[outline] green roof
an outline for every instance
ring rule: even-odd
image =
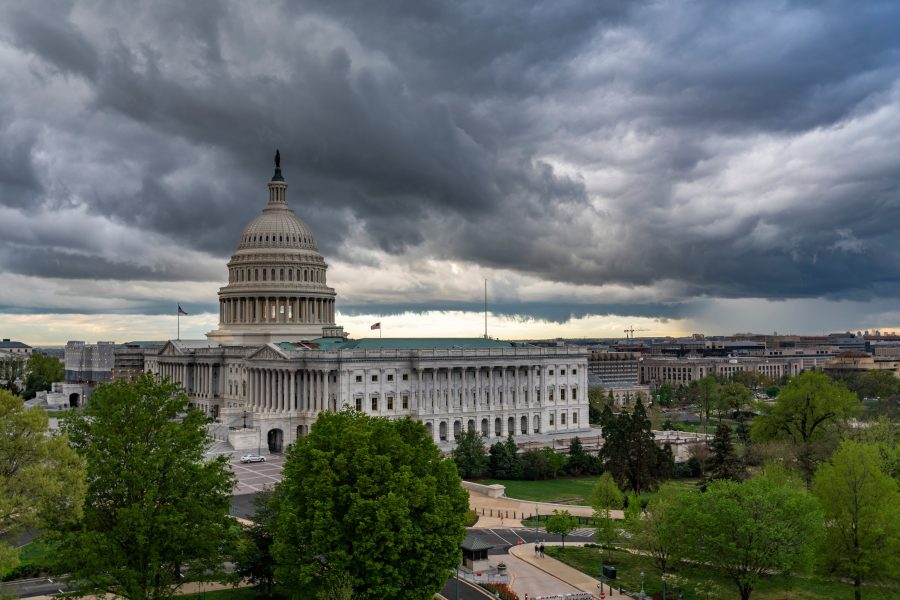
[[[521,343],[479,338],[374,338],[352,339],[330,337],[328,338],[319,338],[305,342],[306,346],[314,349],[327,350],[387,350],[446,349],[471,349],[510,348],[528,346]],[[278,344],[282,349],[289,350],[302,347],[298,344],[285,343]]]
[[[460,546],[464,550],[472,551],[487,550],[492,549],[494,546],[486,542],[482,539],[469,534],[468,534],[463,541]]]

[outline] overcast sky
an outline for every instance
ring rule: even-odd
[[[139,2],[47,1],[0,3],[0,334],[34,344],[172,337],[177,301],[192,314],[182,320],[183,337],[201,337],[217,320],[216,293],[243,226],[264,207],[273,151],[280,147],[291,207],[310,225],[330,266],[328,283],[337,289],[339,321],[358,337],[379,319],[389,335],[480,335],[484,278],[489,280],[492,334],[507,337],[620,335],[630,323],[644,335],[751,331],[813,333],[900,325],[900,3],[809,1],[511,1]]]

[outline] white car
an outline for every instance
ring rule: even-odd
[[[248,454],[241,457],[239,461],[242,463],[265,462],[265,457],[259,455],[253,454]]]

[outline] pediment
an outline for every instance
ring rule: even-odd
[[[273,344],[267,344],[251,354],[248,358],[248,360],[287,360],[288,356],[279,348]]]
[[[168,341],[160,351],[157,356],[183,356],[184,354],[177,347],[172,341]]]

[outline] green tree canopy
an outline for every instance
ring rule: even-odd
[[[597,526],[597,539],[601,546],[609,545],[615,541],[618,533],[611,515],[611,510],[617,510],[622,508],[624,504],[624,496],[609,473],[605,472],[598,480],[592,491],[591,503],[595,511],[594,515]]]
[[[8,542],[24,530],[30,528],[55,529],[77,521],[82,516],[82,505],[85,489],[83,460],[69,447],[65,436],[48,434],[48,418],[46,412],[39,408],[26,409],[22,399],[0,388],[0,574],[16,564],[17,559]]]
[[[712,375],[708,375],[698,381],[698,392],[697,396],[700,410],[704,417],[704,433],[708,433],[708,428],[710,416],[712,412],[716,407],[718,403],[718,397],[720,386],[716,378]]]
[[[628,523],[633,545],[653,561],[661,573],[666,573],[670,567],[683,553],[682,544],[691,542],[686,537],[680,521],[680,516],[692,493],[674,484],[667,483],[662,485],[658,491],[649,501],[647,514],[640,518],[629,519]]]
[[[789,486],[781,486],[765,477],[758,477],[741,483],[728,480],[718,480],[710,483],[705,493],[686,495],[681,511],[682,530],[691,533],[683,548],[685,558],[707,565],[735,585],[743,600],[748,600],[761,577],[774,573],[803,572],[812,565],[814,552],[822,533],[822,516],[816,499],[804,490]]]
[[[274,561],[271,551],[273,532],[277,519],[277,501],[270,490],[257,494],[254,498],[255,513],[253,517],[253,524],[246,528],[237,542],[234,553],[235,571],[238,576],[262,589],[266,597],[271,597],[273,592],[275,580]]]
[[[72,573],[71,581],[79,593],[109,593],[132,599],[171,597],[182,583],[181,570],[186,569],[189,575],[209,577],[222,571],[223,547],[229,543],[233,529],[228,515],[234,478],[223,455],[210,459],[204,455],[211,441],[206,430],[207,418],[199,411],[188,408],[188,399],[176,385],[145,374],[135,381],[100,384],[87,407],[66,419],[64,426],[74,448],[86,461],[88,486],[82,523],[63,537],[60,562]]]
[[[482,436],[474,430],[468,430],[463,432],[457,440],[457,445],[451,453],[461,478],[478,478],[484,476],[488,470],[488,459]]]
[[[816,473],[814,491],[823,506],[827,527],[823,552],[829,567],[839,574],[853,579],[856,600],[861,600],[863,581],[870,579],[900,580],[900,494],[897,481],[881,470],[878,447],[851,441],[844,441],[828,463],[822,464]]]
[[[753,400],[753,396],[747,387],[740,383],[733,382],[721,386],[717,400],[719,409],[722,416],[728,416],[735,415],[738,420],[742,422],[746,419],[746,412],[750,407]]]
[[[671,450],[657,448],[651,426],[642,401],[638,399],[632,412],[615,415],[607,406],[601,419],[603,444],[599,454],[605,468],[612,476],[620,487],[627,488],[639,493],[643,490],[651,488],[660,480],[671,474],[672,460]]]
[[[754,420],[751,432],[753,440],[785,439],[797,446],[799,467],[808,487],[811,483],[817,461],[832,448],[828,439],[845,420],[860,411],[859,399],[842,384],[837,383],[821,372],[807,371],[795,377],[782,390],[773,405],[761,404],[762,414]]]
[[[492,477],[499,479],[521,479],[523,475],[522,465],[518,457],[518,447],[511,434],[504,442],[497,442],[490,447],[489,454],[489,466]]]
[[[35,352],[30,355],[26,364],[27,375],[25,381],[25,389],[24,394],[26,398],[33,398],[38,391],[50,391],[52,383],[64,381],[65,374],[62,362],[54,357],[44,355],[38,352]]]
[[[393,420],[371,417],[350,410],[337,413],[321,413],[308,436],[300,438],[289,450],[278,492],[278,521],[273,546],[278,581],[296,593],[320,585],[335,573],[347,573],[359,598],[411,600],[430,598],[442,587],[451,568],[458,564],[469,498],[462,486],[453,461],[442,457],[423,424],[409,419]]]
[[[19,392],[17,381],[25,377],[25,360],[20,356],[13,354],[6,356],[0,357],[0,382],[3,388],[13,393]]]
[[[567,510],[562,511],[554,510],[552,515],[548,517],[545,528],[548,533],[562,536],[562,545],[564,548],[565,539],[573,530],[577,528],[578,523],[576,517],[572,516]]]
[[[720,423],[717,427],[711,446],[710,456],[706,470],[706,476],[708,480],[721,479],[727,479],[738,480],[742,478],[743,470],[735,452],[732,441],[732,431],[728,425]]]

